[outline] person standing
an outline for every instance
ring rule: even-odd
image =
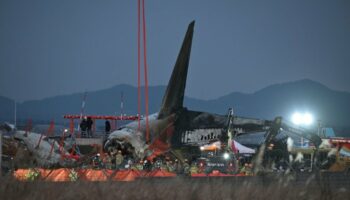
[[[116,155],[115,160],[116,165],[116,169],[120,169],[123,162],[124,158],[121,151],[119,150]]]
[[[86,117],[84,117],[81,122],[80,124],[81,136],[84,137],[88,137],[86,136],[87,126],[87,121]]]
[[[189,170],[190,175],[197,174],[199,173],[199,170],[197,164],[194,162],[192,162],[192,163]]]
[[[105,122],[105,137],[107,138],[109,135],[111,129],[111,125],[109,121],[107,119]]]
[[[92,128],[93,122],[90,116],[89,118],[88,116],[87,120],[86,125],[87,123],[87,133],[88,137],[92,137]]]
[[[187,159],[185,159],[183,165],[183,172],[185,175],[189,175],[190,170],[190,166]]]

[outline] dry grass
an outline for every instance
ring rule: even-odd
[[[239,177],[217,178],[188,178],[184,177],[180,178],[146,179],[139,179],[133,182],[86,182],[82,181],[61,183],[45,182],[41,181],[27,182],[19,182],[10,177],[2,177],[0,187],[0,200],[20,200],[33,199],[37,200],[68,199],[72,199],[77,200],[84,199],[138,199],[142,200],[149,199],[247,199],[300,199],[314,200],[323,199],[348,199],[350,195],[350,181],[345,181],[350,177],[342,178],[338,181],[329,176],[320,180],[316,180],[315,175],[307,178],[302,178],[292,179],[288,177],[279,178],[273,177]]]

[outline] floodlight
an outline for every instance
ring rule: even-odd
[[[313,122],[313,116],[309,113],[308,112],[304,113],[299,113],[297,112],[292,115],[292,122],[296,125],[305,125],[307,126],[312,124]]]
[[[302,124],[303,118],[301,114],[299,113],[294,113],[292,116],[292,122],[297,125],[298,125]]]
[[[305,113],[303,117],[303,121],[305,125],[311,125],[313,122],[313,118],[311,114],[309,113]]]
[[[230,158],[228,157],[230,157],[228,153],[224,153],[223,156],[225,160],[226,158],[226,160]]]

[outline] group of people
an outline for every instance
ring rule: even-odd
[[[86,137],[91,138],[92,136],[92,131],[93,121],[91,117],[87,117],[85,116],[80,123],[80,128],[82,137]],[[105,122],[105,135],[107,138],[111,130],[111,125],[109,121],[107,119]]]
[[[250,163],[246,163],[240,167],[240,169],[239,173],[243,175],[250,176],[254,175],[253,174],[253,165]]]
[[[105,154],[103,158],[100,158],[100,165],[95,165],[99,168],[116,169],[116,170],[127,169],[131,169],[139,171],[151,171],[159,169],[163,171],[174,173],[181,175],[191,175],[195,174],[208,173],[203,163],[193,161],[189,162],[186,158],[181,164],[178,159],[160,158],[156,158],[153,160],[135,160],[131,157],[124,155],[122,155],[122,151],[116,150],[109,154]],[[253,168],[251,163],[243,163],[240,167],[237,173],[242,175],[249,176],[253,175]],[[232,172],[226,172],[229,173],[234,173]]]
[[[95,167],[100,168],[114,169],[118,170],[125,169],[131,169],[139,171],[150,171],[158,169],[165,171],[179,174],[190,173],[190,166],[186,160],[182,165],[178,160],[170,160],[166,159],[166,160],[161,159],[147,160],[135,160],[132,158],[127,156],[123,156],[121,151],[119,150],[109,154],[105,154],[103,158],[99,158],[99,164],[97,164],[96,160],[94,161]]]
[[[84,117],[81,122],[80,124],[80,128],[82,136],[83,137],[90,137],[88,138],[92,137],[92,128],[93,122],[91,118],[92,117]]]
[[[92,159],[92,163],[93,167],[98,168],[117,169],[115,170],[127,169],[151,171],[153,170],[160,169],[166,171],[180,174],[183,173],[190,173],[190,166],[187,160],[182,164],[176,159],[174,160],[157,158],[152,160],[134,160],[131,156],[123,155],[121,150],[115,150],[105,154],[104,153],[103,157],[98,154]]]

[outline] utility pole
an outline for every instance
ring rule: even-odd
[[[318,136],[321,137],[321,120],[318,120]]]
[[[123,121],[124,107],[124,95],[122,90],[121,95],[121,99],[120,108],[121,118]]]
[[[14,127],[16,128],[17,114],[17,103],[15,99],[14,101]]]
[[[80,120],[77,126],[78,133],[80,130],[80,124],[83,118],[85,106],[86,100],[87,92],[85,91],[82,98],[81,111],[80,116]]]

